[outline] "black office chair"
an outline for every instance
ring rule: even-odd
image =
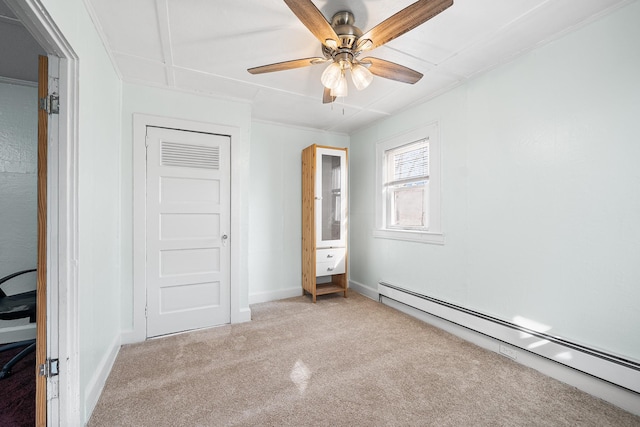
[[[30,269],[11,274],[0,279],[0,316],[0,320],[14,320],[28,317],[30,323],[35,323],[36,319],[36,290],[8,296],[1,288],[4,283],[11,279],[24,274],[37,271],[34,269]],[[13,366],[27,355],[35,350],[37,340],[33,339],[10,344],[0,347],[1,352],[25,346],[27,347],[19,353],[3,366],[0,372],[0,380],[10,376]]]

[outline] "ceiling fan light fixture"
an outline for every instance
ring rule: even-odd
[[[352,64],[351,61],[347,60],[339,60],[339,62],[338,63],[341,69],[344,70],[351,68]]]
[[[351,68],[351,74],[353,82],[357,89],[358,90],[362,90],[369,86],[373,79],[373,74],[365,67],[359,64],[353,64]]]
[[[346,97],[348,93],[348,87],[346,78],[344,74],[345,73],[342,73],[337,86],[335,88],[331,88],[331,90],[330,95],[334,97]]]
[[[324,70],[321,77],[321,81],[324,86],[330,89],[337,87],[343,75],[342,69],[339,63],[333,62]]]

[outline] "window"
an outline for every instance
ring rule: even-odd
[[[419,141],[388,150],[384,154],[386,161],[386,176],[384,184],[386,196],[386,208],[387,228],[415,230],[428,230],[428,202],[429,164],[428,160],[429,142],[424,139]]]
[[[433,124],[377,144],[377,169],[376,226],[374,237],[416,241],[428,243],[444,243],[440,228],[439,175],[439,151],[437,129],[437,124]]]

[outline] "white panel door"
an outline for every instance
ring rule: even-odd
[[[230,323],[230,138],[225,136],[153,127],[147,127],[146,260],[147,314],[147,337]]]

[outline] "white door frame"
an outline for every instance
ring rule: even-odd
[[[47,204],[47,357],[60,359],[60,375],[53,381],[47,381],[47,426],[82,424],[80,411],[78,289],[78,201],[77,197],[78,177],[78,56],[39,0],[5,0],[8,5],[49,57],[49,77],[58,75],[59,81],[60,114],[49,116]]]
[[[231,323],[240,323],[251,319],[250,309],[243,302],[243,290],[241,284],[241,276],[242,256],[244,243],[242,237],[242,219],[241,200],[243,200],[242,189],[242,168],[247,166],[241,163],[241,129],[237,127],[143,114],[133,114],[133,325],[132,332],[123,334],[122,343],[140,342],[146,340],[146,319],[145,315],[146,295],[146,232],[146,148],[145,143],[147,126],[224,135],[231,137],[231,222],[230,245],[231,249],[230,290]]]

